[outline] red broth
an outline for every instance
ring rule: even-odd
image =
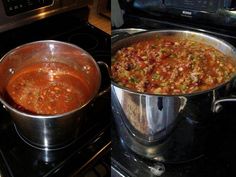
[[[23,68],[16,72],[10,79],[7,85],[7,94],[9,98],[10,102],[14,102],[13,106],[18,109],[37,114],[44,115],[48,115],[59,114],[67,112],[77,108],[85,104],[88,99],[89,95],[89,90],[88,86],[80,73],[73,68],[68,66],[68,65],[56,62],[45,62],[31,65]]]

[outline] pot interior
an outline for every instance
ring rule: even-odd
[[[2,58],[0,64],[0,74],[2,77],[0,84],[0,97],[2,102],[11,108],[8,101],[4,96],[6,92],[6,87],[8,83],[10,78],[20,70],[24,69],[25,67],[30,66],[34,64],[55,62],[65,64],[70,67],[79,72],[80,72],[81,78],[87,85],[87,89],[88,95],[86,103],[90,101],[97,93],[100,86],[100,79],[101,81],[100,71],[96,63],[92,57],[85,51],[77,46],[62,42],[49,40],[50,41],[39,41],[31,43],[26,44],[18,47],[10,51],[4,56]]]
[[[116,53],[117,51],[123,48],[128,47],[133,44],[150,39],[156,38],[157,36],[160,37],[171,36],[182,39],[186,39],[208,45],[218,50],[227,56],[233,59],[233,64],[236,69],[236,49],[232,45],[227,42],[212,36],[205,34],[197,32],[190,31],[176,30],[160,30],[158,31],[151,31],[141,32],[122,39],[117,41],[112,44],[112,48],[111,50],[112,58]],[[199,94],[213,90],[218,88],[219,87],[223,86],[230,81],[235,78],[236,74],[236,73],[232,75],[231,79],[213,88],[207,90],[199,91],[194,92],[189,94],[174,94],[174,96],[186,96],[194,94]],[[167,96],[171,96],[173,95],[163,94],[150,94],[145,92],[141,92],[135,91],[125,87],[118,85],[112,78],[112,84],[116,86],[131,92],[139,93],[140,94],[153,95],[157,95],[161,96],[163,95]]]

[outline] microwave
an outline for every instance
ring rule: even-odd
[[[147,13],[158,16],[159,14],[163,14],[171,16],[177,18],[196,20],[202,20],[208,23],[216,24],[225,26],[236,27],[236,0],[134,0],[130,1],[130,5],[134,8],[144,11]]]

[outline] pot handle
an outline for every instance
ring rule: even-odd
[[[217,113],[221,110],[222,110],[223,107],[222,107],[221,103],[226,102],[235,102],[236,101],[236,97],[232,97],[230,98],[225,98],[219,99],[213,102],[212,109],[213,112],[216,113]]]
[[[106,71],[108,74],[109,80],[109,84],[106,84],[109,86],[106,86],[106,87],[102,89],[100,87],[100,90],[97,96],[97,97],[101,96],[109,91],[111,87],[110,82],[110,74],[111,76],[110,72],[111,74],[110,68],[107,63],[106,63],[102,61],[97,61],[97,63],[101,69],[101,66],[105,67]]]

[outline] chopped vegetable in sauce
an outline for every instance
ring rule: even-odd
[[[117,51],[117,53],[113,56],[111,69],[112,73],[112,79],[120,85],[136,91],[155,94],[169,94],[171,95],[191,93],[210,89],[230,80],[235,73],[236,69],[232,59],[221,52],[210,46],[202,43],[186,39],[182,39],[168,36],[169,37],[160,37],[138,42],[128,47],[123,48]]]
[[[61,63],[55,62],[45,62],[31,65],[23,68],[14,74],[10,79],[7,86],[7,93],[16,108],[29,112],[45,115],[58,114],[67,112],[79,107],[84,104],[87,100],[89,95],[89,89],[81,74],[71,67]]]

